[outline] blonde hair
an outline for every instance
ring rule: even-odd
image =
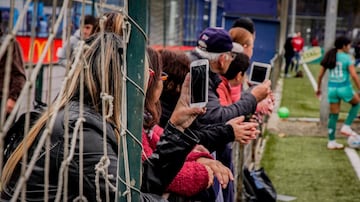
[[[78,64],[75,68],[74,73],[65,84],[65,91],[62,97],[60,97],[60,109],[64,108],[64,106],[79,95],[80,89],[80,77],[81,71],[84,71],[85,82],[84,85],[85,91],[91,99],[91,106],[96,112],[101,113],[102,111],[102,101],[101,97],[102,89],[109,95],[113,96],[113,102],[111,103],[105,102],[106,115],[110,109],[110,105],[113,104],[113,112],[111,116],[107,118],[107,122],[110,122],[120,129],[122,92],[122,72],[121,68],[122,62],[122,53],[123,43],[120,36],[114,33],[105,33],[102,35],[91,36],[88,41],[91,43],[87,50],[85,50]],[[51,106],[43,114],[31,129],[26,137],[17,147],[5,164],[1,178],[3,188],[5,188],[20,160],[23,156],[26,148],[30,148],[50,117],[54,115],[55,106]],[[104,45],[104,61],[102,61],[101,50],[101,45]],[[118,141],[120,136],[118,130],[114,130],[114,133]],[[102,76],[105,78],[105,86],[101,86]],[[103,37],[104,44],[101,43]]]
[[[229,31],[229,34],[233,42],[239,43],[241,45],[245,48],[247,46],[252,46],[254,41],[253,36],[250,32],[243,28],[237,27],[233,28],[232,27]]]
[[[103,17],[105,17],[103,26],[104,24],[104,31],[107,32],[112,32],[121,36],[123,35],[123,28],[124,18],[123,14],[114,12],[104,13]],[[94,32],[95,33],[100,32],[102,20],[101,19],[100,17],[99,22],[100,20],[99,25]]]

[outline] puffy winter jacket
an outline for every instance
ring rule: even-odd
[[[206,167],[202,164],[195,161],[201,157],[206,158],[214,159],[208,152],[193,151],[188,154],[186,161],[185,161],[183,166],[179,172],[169,186],[166,191],[167,192],[177,194],[181,196],[189,197],[194,195],[207,188],[209,180],[209,175]],[[150,130],[144,130],[143,128],[142,139],[143,153],[142,158],[143,162],[147,158],[151,156],[153,152],[156,148],[156,145],[160,138],[163,133],[163,128],[157,125],[156,125]]]

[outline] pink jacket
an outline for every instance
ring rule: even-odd
[[[222,106],[227,106],[232,104],[239,100],[241,96],[242,89],[242,85],[236,86],[230,86],[229,82],[228,81],[225,77],[220,77],[222,78],[222,82],[220,84],[217,89],[217,92],[219,96],[219,101]],[[256,113],[258,121],[262,122],[263,115],[271,113],[274,106],[274,104],[271,98],[267,98],[257,104]]]
[[[208,171],[206,170],[205,166],[195,161],[200,157],[213,158],[210,154],[206,152],[193,152],[188,155],[186,160],[183,166],[177,175],[168,187],[167,191],[173,193],[183,196],[189,197],[194,195],[207,188],[209,179]],[[157,125],[155,125],[151,131],[145,131],[143,128],[142,137],[143,152],[142,159],[143,161],[152,154],[163,132],[163,128]]]
[[[220,103],[222,106],[226,106],[230,105],[234,103],[240,99],[242,89],[242,85],[236,86],[231,87],[228,81],[225,77],[222,77],[222,81],[218,87],[217,90],[218,96],[219,94],[219,99]]]

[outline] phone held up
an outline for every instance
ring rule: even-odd
[[[190,107],[205,107],[208,101],[208,91],[209,69],[209,63],[207,59],[202,59],[194,61],[190,64]]]
[[[252,62],[250,69],[249,79],[249,83],[253,85],[259,84],[266,80],[268,80],[270,76],[271,66],[270,64],[258,62]]]

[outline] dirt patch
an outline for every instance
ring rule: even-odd
[[[282,119],[278,118],[277,114],[272,114],[267,124],[267,129],[270,133],[277,134],[289,135],[304,136],[316,136],[327,137],[327,126],[323,127],[321,126],[319,121],[315,119],[313,120],[304,118],[292,119]],[[360,133],[360,123],[357,118],[351,126],[354,131]],[[342,137],[339,131],[344,121],[340,120],[337,124],[337,137]]]
[[[279,119],[278,120],[276,124],[276,127],[268,127],[269,132],[274,133],[280,134],[282,133],[286,135],[308,136],[322,136],[326,137],[327,133],[327,130],[322,129],[319,123],[319,122],[302,121],[298,120],[292,121],[293,120]]]

